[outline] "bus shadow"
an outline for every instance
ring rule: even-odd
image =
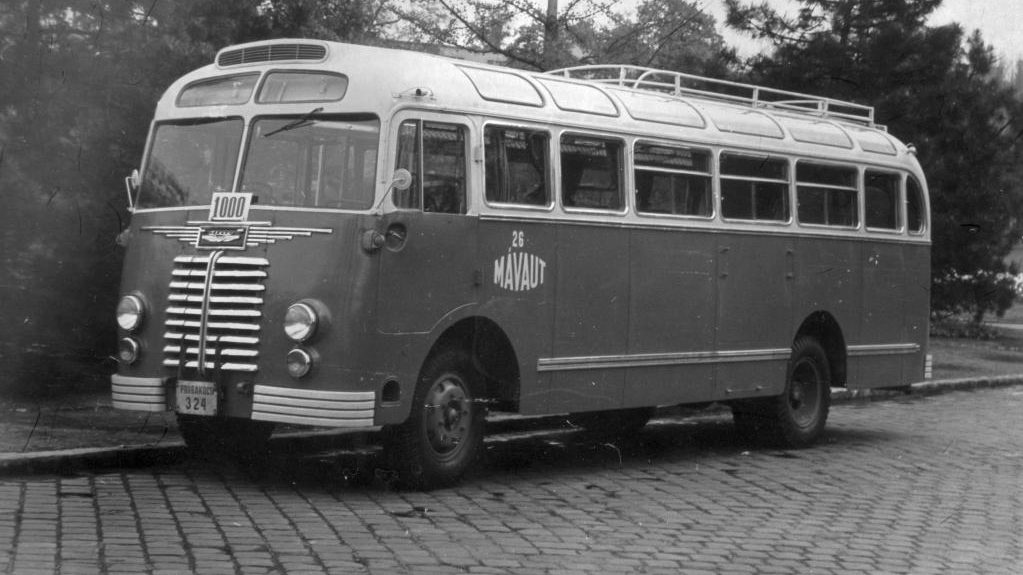
[[[830,427],[819,444],[807,450],[787,450],[765,446],[740,436],[727,414],[686,419],[656,419],[638,432],[622,437],[559,427],[501,433],[487,436],[482,460],[463,479],[463,484],[512,477],[554,476],[593,471],[643,469],[651,465],[698,464],[706,460],[752,453],[766,453],[773,456],[798,459],[819,456],[818,450],[882,443],[892,439],[886,432]],[[250,462],[220,463],[260,484],[285,485],[314,490],[388,490],[397,488],[397,477],[387,464],[376,437],[350,435],[330,441],[296,440],[276,443],[266,456]]]

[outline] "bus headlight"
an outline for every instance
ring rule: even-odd
[[[288,352],[286,359],[288,373],[294,378],[298,379],[308,374],[312,367],[313,359],[309,352],[300,348],[295,348]]]
[[[287,310],[284,321],[284,329],[287,336],[292,340],[296,342],[304,342],[313,336],[316,330],[319,319],[317,314],[313,307],[305,303],[300,302],[291,305]]]
[[[131,332],[135,330],[141,325],[145,311],[145,307],[141,298],[136,295],[125,295],[119,302],[116,309],[116,317],[118,325],[124,330]]]

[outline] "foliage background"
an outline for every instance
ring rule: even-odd
[[[748,81],[871,103],[896,137],[917,144],[931,187],[934,245],[933,310],[943,314],[964,314],[977,322],[989,313],[1001,313],[1014,299],[1003,260],[1018,238],[1023,197],[1021,100],[978,33],[969,36],[958,26],[929,27],[925,21],[941,0],[854,1],[850,0],[802,0],[803,11],[788,21],[764,6],[729,0],[728,25],[769,40],[774,49],[744,61],[723,40],[699,1],[644,0],[630,13],[605,0],[312,0],[9,0],[0,7],[0,302],[0,393],[58,393],[107,386],[115,343],[114,316],[122,254],[115,241],[127,221],[122,177],[138,166],[156,99],[175,77],[211,61],[217,50],[229,44],[278,37],[308,37],[429,50],[458,49],[460,54],[501,59],[513,66],[540,70],[585,63],[631,63]]]

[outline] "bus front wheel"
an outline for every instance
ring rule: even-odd
[[[392,428],[387,436],[386,447],[397,482],[402,488],[426,490],[455,484],[478,458],[482,450],[486,410],[479,391],[481,382],[468,353],[458,348],[450,348],[433,355],[424,365],[414,396],[411,414],[405,422]]]
[[[785,388],[781,395],[770,398],[740,401],[732,405],[734,422],[742,435],[755,440],[763,440],[784,447],[799,448],[809,446],[820,437],[824,430],[830,407],[830,368],[825,351],[815,338],[805,337],[798,338],[793,345],[788,367]]]

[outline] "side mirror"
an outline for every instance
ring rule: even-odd
[[[413,180],[412,175],[408,169],[400,168],[394,171],[391,181],[390,188],[395,190],[402,191],[406,190],[410,188]]]
[[[381,198],[374,207],[373,210],[378,210],[391,195],[396,191],[404,191],[409,189],[412,185],[413,181],[413,177],[410,171],[404,168],[399,168],[394,171],[387,189]]]
[[[129,211],[134,211],[135,206],[134,203],[135,198],[139,190],[141,182],[139,170],[135,168],[128,177],[125,178],[125,183],[127,195]]]

